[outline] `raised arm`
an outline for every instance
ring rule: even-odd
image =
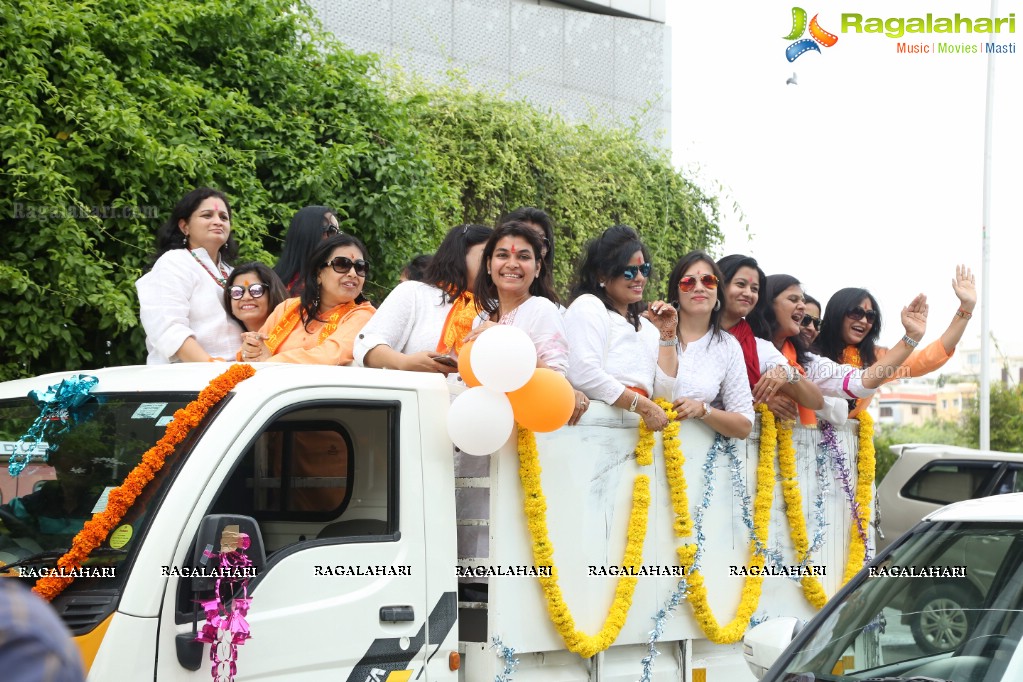
[[[892,378],[917,346],[925,333],[928,308],[925,295],[919,293],[909,305],[903,308],[901,318],[905,331],[904,337],[876,362],[864,371],[862,378],[863,386],[868,389],[874,389]]]

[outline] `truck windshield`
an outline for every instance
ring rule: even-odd
[[[174,413],[197,397],[195,393],[134,393],[130,394],[93,394],[81,418],[53,441],[58,446],[44,458],[48,443],[35,444],[29,461],[18,477],[9,476],[8,462],[19,438],[29,430],[41,410],[28,398],[0,402],[0,575],[32,583],[55,566],[89,518],[106,509],[108,496],[163,435]],[[70,594],[99,590],[115,599],[132,558],[166,486],[203,430],[226,400],[215,407],[200,426],[191,430],[188,436],[166,460],[165,465],[147,485],[112,532],[83,564],[88,568],[54,601],[55,607]]]
[[[1023,658],[1018,650],[1023,631],[1023,525],[1003,523],[943,523],[926,526],[907,538],[881,563],[872,565],[869,574],[860,576],[854,590],[812,622],[810,636],[788,660],[779,679],[787,681],[822,680],[1015,680]]]

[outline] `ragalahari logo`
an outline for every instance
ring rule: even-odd
[[[783,39],[796,41],[787,47],[785,51],[786,57],[789,62],[793,62],[800,56],[810,50],[821,52],[818,44],[825,47],[834,46],[838,41],[838,37],[820,27],[817,14],[809,21],[809,33],[811,38],[801,38],[807,29],[807,12],[799,7],[792,7],[792,31]]]

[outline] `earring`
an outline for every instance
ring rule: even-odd
[[[187,249],[188,247],[188,238],[185,234],[182,238],[182,246]]]
[[[605,288],[606,286],[605,282],[601,281],[600,283],[599,281],[599,285],[601,288]]]
[[[490,269],[488,267],[487,274],[490,275],[492,274]]]
[[[714,310],[714,311],[718,311],[721,307],[721,303],[720,299],[717,299],[715,303]]]

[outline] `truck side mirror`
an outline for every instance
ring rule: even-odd
[[[754,675],[758,680],[762,678],[802,628],[804,624],[799,618],[784,616],[769,619],[756,626],[747,632],[743,639],[743,656]]]
[[[238,526],[238,532],[248,534],[250,543],[245,553],[251,561],[257,575],[264,569],[266,561],[265,549],[258,524],[252,517],[223,514],[207,515],[201,520],[193,546],[190,568],[213,570],[217,567],[207,553],[219,552],[224,531],[230,526]],[[180,665],[189,670],[197,670],[202,666],[204,644],[195,640],[198,632],[199,607],[198,602],[200,593],[211,592],[216,585],[216,578],[191,576],[190,588],[195,602],[193,609],[192,631],[176,635],[176,654]]]

